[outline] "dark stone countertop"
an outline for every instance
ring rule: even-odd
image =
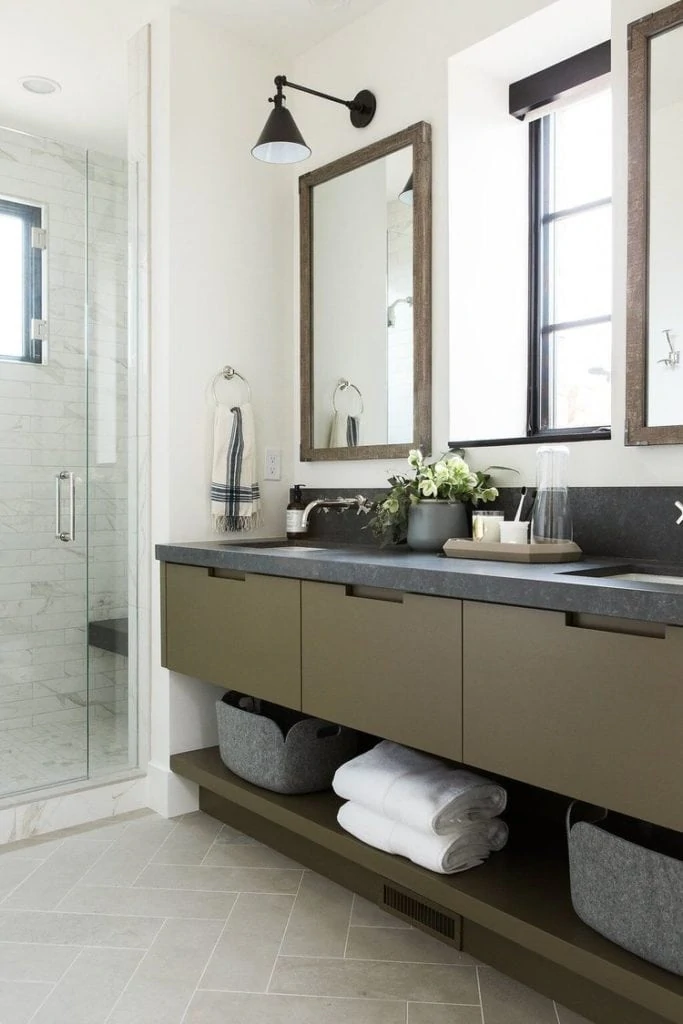
[[[683,625],[683,585],[642,583],[579,574],[590,570],[607,571],[617,566],[624,571],[663,571],[664,567],[634,565],[626,559],[585,558],[580,562],[556,564],[530,564],[454,559],[434,554],[422,554],[403,549],[378,549],[370,547],[318,547],[315,540],[309,540],[310,547],[268,548],[266,540],[241,543],[216,541],[156,545],[156,558],[161,561],[342,584],[356,584],[430,595],[561,611],[589,613],[679,625]]]

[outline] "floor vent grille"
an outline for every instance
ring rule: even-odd
[[[458,940],[460,924],[459,918],[452,917],[428,905],[414,896],[388,885],[384,885],[384,905],[407,919],[420,925],[435,933],[451,940]]]

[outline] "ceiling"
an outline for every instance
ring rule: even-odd
[[[302,52],[380,4],[385,0],[351,0],[332,10],[324,6],[337,0],[128,0],[0,0],[0,125],[109,153],[125,154],[126,139],[126,42],[140,27],[171,5],[220,24],[236,35],[272,51],[284,60]],[[31,95],[18,84],[19,78],[38,75],[59,81],[63,91],[47,96]]]
[[[382,4],[384,0],[325,0],[173,0],[174,6],[215,21],[240,36],[275,53],[284,59],[291,58],[309,49],[330,35]]]

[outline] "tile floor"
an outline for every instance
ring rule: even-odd
[[[168,821],[146,811],[122,819],[0,848],[0,1024],[387,1024],[587,1024],[576,1015],[392,917],[340,887],[199,812]]]

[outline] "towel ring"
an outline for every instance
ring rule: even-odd
[[[251,399],[251,389],[249,383],[245,377],[232,367],[226,365],[214,378],[212,384],[212,390],[214,401],[217,407],[220,403],[216,391],[216,384],[222,379],[230,381],[237,377],[245,384],[247,390],[249,402]]]
[[[339,412],[336,403],[337,393],[340,391],[345,391],[349,389],[356,391],[360,401],[360,414],[364,413],[364,402],[362,394],[360,390],[356,385],[351,383],[347,380],[342,378],[335,389],[332,399],[333,408],[335,412]]]

